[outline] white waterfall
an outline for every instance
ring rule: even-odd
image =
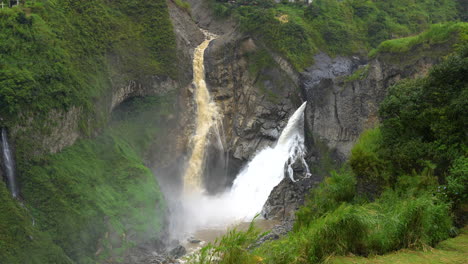
[[[306,106],[305,101],[290,118],[288,122],[276,144],[273,148],[268,147],[264,149],[255,156],[241,172],[236,178],[229,195],[234,202],[233,206],[238,217],[248,218],[253,218],[256,214],[260,212],[270,193],[273,189],[284,177],[284,167],[287,163],[290,178],[294,181],[291,165],[297,159],[304,160],[305,153],[304,138],[303,132],[304,128],[303,122],[304,116],[304,110]]]
[[[186,213],[186,217],[190,220],[187,229],[192,229],[212,227],[224,227],[231,224],[242,221],[250,221],[254,216],[260,212],[270,193],[275,186],[284,178],[285,164],[288,168],[290,178],[293,179],[293,174],[291,166],[296,160],[304,163],[307,170],[307,174],[309,174],[308,168],[304,159],[305,154],[304,137],[304,111],[307,103],[303,103],[290,118],[279,139],[274,147],[268,147],[260,151],[237,176],[231,189],[223,194],[216,196],[208,196],[201,193],[193,193],[185,197],[183,202]]]
[[[4,164],[6,177],[9,189],[12,194],[12,196],[16,198],[18,195],[18,188],[16,183],[16,179],[15,168],[14,160],[11,149],[8,142],[7,130],[3,127],[1,131],[2,151]]]

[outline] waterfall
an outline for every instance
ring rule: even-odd
[[[311,175],[304,158],[306,153],[304,143],[304,112],[306,105],[305,101],[295,112],[290,118],[286,126],[283,130],[274,148],[268,147],[259,152],[240,173],[236,178],[229,195],[234,204],[233,207],[238,217],[242,217],[250,219],[260,212],[270,193],[273,189],[284,177],[284,167],[287,163],[289,176],[294,182],[292,165],[297,159],[305,165],[307,176]]]
[[[290,118],[286,126],[283,130],[275,146],[265,148],[258,153],[237,176],[230,190],[220,195],[214,196],[208,196],[201,193],[193,193],[185,196],[183,202],[186,212],[186,218],[190,219],[187,230],[208,227],[222,227],[240,221],[250,221],[254,216],[260,212],[270,193],[273,189],[285,177],[284,166],[288,165],[289,177],[293,179],[293,171],[291,167],[293,163],[297,160],[304,163],[307,171],[307,175],[310,175],[307,165],[305,164],[304,127],[304,111],[307,103],[303,103]]]
[[[17,187],[16,180],[15,167],[14,160],[11,149],[8,142],[7,130],[4,128],[2,128],[1,133],[2,148],[3,158],[5,170],[6,178],[10,192],[11,192],[13,197],[17,197],[19,192]]]
[[[172,235],[179,238],[201,228],[218,227],[223,228],[238,221],[250,221],[262,208],[272,190],[285,177],[285,165],[289,177],[294,181],[292,165],[297,161],[302,162],[307,171],[307,175],[310,175],[305,161],[304,130],[304,111],[307,103],[302,104],[290,118],[274,147],[268,147],[260,151],[237,176],[231,188],[218,195],[208,195],[205,189],[208,184],[203,184],[202,179],[210,171],[216,179],[223,176],[210,167],[211,163],[225,165],[227,160],[217,157],[219,152],[225,154],[223,145],[225,141],[222,127],[221,118],[216,105],[211,98],[205,80],[204,57],[205,50],[216,36],[202,30],[207,39],[194,50],[193,69],[195,92],[195,99],[197,110],[195,132],[191,139],[192,151],[183,178],[183,185],[184,191],[179,199],[174,200],[175,208],[171,214],[171,223],[170,227]],[[212,154],[213,148],[222,150]]]
[[[194,78],[193,82],[196,88],[195,95],[195,99],[197,108],[196,129],[195,133],[191,140],[192,144],[192,150],[191,154],[184,177],[184,186],[185,192],[200,192],[202,189],[202,174],[204,166],[206,148],[208,135],[212,131],[217,134],[217,137],[220,138],[218,125],[220,118],[215,102],[211,100],[210,95],[205,82],[204,53],[210,42],[215,39],[215,35],[203,31],[207,39],[203,42],[195,49],[193,63],[193,72]]]

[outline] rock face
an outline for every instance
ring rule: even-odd
[[[301,73],[301,87],[305,98],[310,104],[306,111],[306,128],[314,136],[314,140],[324,141],[328,148],[334,150],[340,160],[344,161],[348,156],[353,145],[361,133],[366,129],[374,127],[378,122],[378,108],[386,94],[387,88],[404,78],[412,78],[424,75],[431,66],[438,61],[436,54],[444,51],[448,52],[448,47],[434,47],[435,52],[429,56],[410,56],[400,55],[399,59],[395,59],[392,55],[385,54],[369,61],[355,57],[340,57],[332,58],[322,53],[315,56],[315,64]]]
[[[224,115],[223,122],[227,147],[230,158],[230,164],[234,166],[231,171],[231,175],[237,174],[239,167],[251,158],[255,152],[267,146],[271,146],[278,138],[290,115],[294,112],[295,108],[293,101],[299,102],[299,89],[291,80],[286,72],[277,64],[266,68],[254,75],[249,69],[249,54],[255,53],[260,49],[252,38],[246,37],[234,32],[222,36],[214,41],[205,54],[205,64],[207,75],[207,83],[213,97]]]
[[[281,221],[293,221],[295,218],[295,211],[304,204],[305,198],[309,192],[309,190],[319,184],[320,180],[319,177],[311,175],[307,175],[307,170],[300,160],[296,160],[292,166],[295,182],[290,179],[290,177],[286,176],[283,179],[271,192],[267,200],[262,209],[261,214],[265,219],[269,219]],[[283,172],[288,175],[287,169],[288,169],[286,164]]]
[[[308,159],[311,168],[320,163],[322,154],[317,150],[318,142],[323,142],[330,151],[336,162],[340,163],[348,158],[352,147],[361,133],[366,129],[375,127],[378,123],[378,108],[384,98],[389,87],[404,78],[414,78],[426,74],[429,68],[437,62],[441,56],[448,53],[450,48],[446,46],[434,46],[429,53],[424,53],[412,51],[413,55],[402,55],[395,57],[389,54],[383,54],[369,61],[355,57],[340,57],[332,58],[322,53],[315,56],[315,64],[308,68],[300,74],[300,83],[304,98],[308,103],[305,114],[306,133],[310,155]],[[287,221],[293,219],[295,210],[302,204],[309,189],[317,185],[324,175],[315,174],[309,179],[302,179],[295,183],[286,177],[271,193],[263,209],[262,213],[265,218]],[[371,193],[372,184],[360,181],[358,176],[358,192]]]
[[[266,219],[285,221],[290,221],[295,219],[295,211],[304,204],[305,198],[311,188],[319,183],[311,178],[301,178],[296,182],[292,182],[289,177],[285,177],[272,191],[262,210],[261,215]]]

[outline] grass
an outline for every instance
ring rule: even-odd
[[[188,13],[190,14],[191,12],[191,7],[189,3],[183,0],[173,0],[174,3],[180,8],[184,10]]]
[[[366,258],[354,256],[340,257],[333,257],[326,263],[335,264],[365,264],[369,263],[382,264],[392,263],[399,264],[427,264],[440,264],[447,263],[460,264],[465,263],[468,258],[468,229],[466,226],[457,237],[448,239],[439,243],[435,248],[428,248],[422,251],[411,250],[405,249],[381,256],[375,256]]]
[[[313,63],[313,55],[320,50],[333,56],[342,55],[360,54],[364,56],[383,41],[394,38],[406,37],[429,29],[431,24],[456,21],[461,14],[457,7],[458,3],[453,0],[434,1],[436,0],[412,1],[395,0],[389,1],[380,0],[376,1],[356,0],[341,1],[335,0],[315,0],[309,5],[290,3],[273,4],[268,1],[236,1],[237,3],[222,1],[211,0],[211,5],[215,12],[221,17],[233,16],[239,20],[241,30],[262,40],[268,47],[288,60],[297,71],[302,71]]]
[[[30,214],[18,201],[11,199],[11,195],[2,180],[0,183],[0,208],[1,212],[9,212],[0,214],[0,258],[3,263],[26,263],[30,264],[57,263],[69,264],[73,263],[63,251],[62,248],[58,247],[47,234],[39,231],[32,224],[32,218]]]
[[[364,65],[366,66],[362,67],[359,68],[350,75],[345,77],[344,80],[344,82],[351,82],[365,79],[368,75],[369,69],[369,65]]]
[[[164,143],[160,140],[168,133],[164,124],[173,110],[173,95],[162,97],[137,98],[124,103],[115,109],[110,128],[104,130],[102,134],[93,139],[83,139],[59,153],[33,160],[19,167],[20,183],[28,211],[20,207],[9,196],[4,185],[0,186],[1,207],[0,258],[11,263],[36,263],[21,260],[26,257],[41,263],[88,263],[105,262],[112,258],[117,258],[140,242],[158,238],[162,229],[166,211],[166,204],[153,173],[144,164],[145,155],[151,147],[156,149]],[[34,217],[36,225],[31,225],[31,217]]]
[[[243,240],[233,239],[249,237],[249,233],[233,231],[221,239],[219,243],[203,249],[204,254],[220,253],[211,255],[221,259],[222,263],[272,263],[276,264],[321,263],[333,256],[354,254],[364,256],[381,254],[404,248],[420,249],[435,245],[440,241],[448,238],[453,230],[449,213],[449,205],[428,192],[422,191],[417,196],[403,190],[399,192],[388,188],[375,202],[370,203],[355,197],[353,189],[354,176],[347,171],[343,171],[334,174],[317,188],[304,207],[298,211],[298,220],[293,231],[286,236],[278,240],[264,243],[260,247],[248,250],[255,239]],[[205,258],[197,263],[212,263],[210,258]],[[242,244],[238,241],[250,241]]]
[[[117,75],[124,80],[133,80],[150,75],[163,75],[176,76],[175,57],[175,37],[167,9],[166,1],[162,0],[153,1],[133,0],[127,1],[119,0],[110,2],[102,0],[95,1],[91,4],[85,1],[47,1],[39,0],[33,3],[28,3],[28,15],[21,7],[7,8],[0,10],[0,93],[0,112],[5,126],[42,126],[51,110],[66,111],[72,107],[80,108],[84,114],[83,120],[88,118],[93,122],[86,122],[91,129],[83,128],[86,133],[102,123],[98,117],[101,110],[96,101],[107,95],[112,87],[109,79]],[[109,63],[108,57],[118,58],[119,63]],[[32,121],[33,125],[26,123]]]
[[[419,45],[426,47],[430,47],[430,46],[443,43],[457,39],[462,43],[468,41],[468,23],[460,22],[458,23],[436,24],[431,26],[428,30],[415,36],[391,40],[384,41],[375,49],[370,51],[369,56],[373,57],[380,53],[404,53],[409,51]]]

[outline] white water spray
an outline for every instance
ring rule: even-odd
[[[309,171],[304,159],[305,154],[304,137],[303,133],[304,129],[303,120],[306,103],[303,103],[290,118],[279,139],[274,147],[268,147],[259,152],[238,175],[235,180],[231,189],[223,194],[216,196],[208,196],[201,193],[192,193],[184,197],[184,205],[186,212],[186,217],[190,220],[186,227],[188,231],[203,228],[222,228],[237,222],[250,221],[254,216],[260,212],[269,195],[272,190],[285,176],[284,170],[285,164],[288,166],[289,176],[293,180],[293,174],[292,165],[297,159],[304,164],[308,175],[310,175]]]
[[[289,177],[294,181],[293,175],[292,164],[298,159],[303,160],[307,170],[307,175],[309,175],[309,171],[304,159],[305,154],[304,137],[303,133],[304,127],[303,123],[304,115],[304,110],[306,106],[306,102],[304,102],[291,117],[279,138],[274,148],[267,147],[257,154],[241,172],[236,178],[229,195],[234,202],[234,206],[237,216],[250,219],[260,212],[270,193],[273,189],[284,177],[284,165],[288,164]]]
[[[4,128],[2,128],[1,133],[2,149],[5,172],[8,184],[8,187],[13,197],[16,198],[18,195],[18,188],[16,183],[16,179],[15,168],[14,160],[11,149],[8,142],[7,130]]]

